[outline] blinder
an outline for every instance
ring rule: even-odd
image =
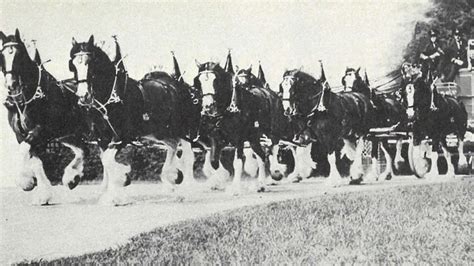
[[[69,69],[71,72],[75,72],[76,70],[75,65],[74,67],[73,61],[71,58],[69,61]]]

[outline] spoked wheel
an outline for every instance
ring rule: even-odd
[[[423,178],[428,172],[430,169],[431,165],[431,161],[428,160],[425,155],[426,151],[425,151],[420,147],[423,145],[416,145],[416,147],[413,143],[413,138],[411,138],[409,143],[408,156],[410,167],[415,176],[419,178]]]

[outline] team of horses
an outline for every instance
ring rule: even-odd
[[[180,186],[194,185],[193,167],[195,160],[193,146],[199,146],[206,152],[203,172],[212,188],[222,187],[231,174],[222,164],[222,150],[231,144],[235,149],[232,184],[226,190],[235,195],[241,194],[241,177],[246,173],[257,178],[256,192],[264,192],[269,184],[286,176],[291,181],[297,181],[310,176],[313,168],[324,167],[328,169],[326,183],[336,187],[342,182],[359,183],[364,179],[387,180],[392,173],[392,160],[385,140],[372,137],[372,169],[366,175],[361,164],[364,144],[372,129],[409,131],[412,135],[411,156],[425,157],[422,143],[429,137],[433,141],[431,159],[436,162],[439,142],[448,161],[448,175],[454,176],[454,170],[446,144],[446,135],[454,133],[458,136],[459,164],[463,168],[468,164],[463,154],[463,137],[466,130],[467,114],[463,105],[453,97],[439,94],[433,95],[430,82],[424,79],[416,65],[404,64],[401,71],[402,76],[401,97],[376,92],[361,76],[358,69],[347,68],[342,80],[344,91],[336,93],[328,86],[325,76],[315,77],[298,69],[284,71],[279,93],[271,90],[263,78],[252,75],[252,67],[234,70],[229,53],[226,65],[222,67],[216,62],[197,63],[197,73],[191,86],[183,80],[174,53],[175,73],[171,74],[161,71],[151,71],[138,81],[128,76],[117,40],[113,53],[106,53],[100,45],[96,44],[93,35],[87,42],[78,42],[73,38],[70,52],[69,69],[73,75],[73,79],[58,81],[44,67],[38,52],[31,58],[18,30],[8,37],[0,31],[1,47],[0,66],[5,77],[8,94],[5,105],[8,110],[8,119],[19,143],[23,162],[18,184],[25,192],[37,187],[39,194],[37,204],[47,204],[51,199],[51,184],[44,171],[39,155],[45,151],[48,143],[55,140],[70,148],[75,155],[64,171],[62,183],[72,189],[78,184],[83,174],[84,157],[88,154],[87,143],[95,141],[100,149],[100,157],[103,167],[102,194],[100,201],[104,203],[121,204],[121,188],[131,183],[127,175],[131,167],[116,160],[117,153],[127,145],[139,145],[145,140],[165,145],[167,152],[161,175],[162,182],[171,190],[175,189],[176,180],[182,179]],[[335,161],[344,157],[351,161],[349,179],[342,178]],[[377,163],[379,141],[387,161],[386,171],[378,174]],[[397,167],[401,160],[401,137],[397,142],[397,151],[393,165]],[[281,159],[283,149],[291,154],[294,167],[288,167],[288,163]],[[435,112],[429,108],[430,100],[434,97],[438,107]],[[411,160],[411,165],[416,175],[422,176],[421,171]],[[435,162],[427,176],[438,175]]]

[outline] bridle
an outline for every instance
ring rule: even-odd
[[[13,103],[18,113],[20,120],[21,127],[26,130],[27,126],[25,121],[27,116],[25,114],[27,110],[28,105],[32,103],[37,100],[45,98],[46,96],[41,86],[42,76],[43,71],[42,66],[51,60],[48,60],[39,65],[36,65],[38,70],[38,80],[37,78],[35,93],[28,99],[26,99],[23,88],[27,86],[27,85],[22,84],[21,78],[22,77],[18,76],[19,81],[19,85],[20,91],[15,94],[10,94],[10,90],[7,96],[6,104],[11,104]],[[4,44],[1,50],[2,52],[6,47],[19,46],[19,43],[11,41],[13,42],[8,42]],[[5,75],[9,74],[13,75],[13,66],[11,71],[5,71]]]
[[[307,98],[308,101],[311,101],[320,97],[319,101],[315,104],[309,113],[305,115],[297,113],[295,106],[289,115],[291,118],[296,118],[303,119],[299,121],[301,121],[304,125],[295,135],[293,142],[296,142],[296,136],[301,135],[304,131],[309,130],[312,136],[315,133],[311,127],[312,122],[317,112],[323,112],[327,110],[323,103],[324,92],[328,83],[325,81],[322,85],[321,91]],[[294,76],[289,75],[282,78],[289,79],[295,80]],[[294,82],[290,88],[290,90],[295,84]],[[312,141],[315,141],[315,138],[311,138]],[[286,99],[289,101],[291,99]]]
[[[123,56],[118,62],[114,64],[115,74],[113,83],[111,91],[107,100],[105,103],[102,103],[94,97],[92,96],[93,102],[88,104],[80,103],[78,104],[85,107],[88,109],[92,108],[93,109],[100,113],[101,116],[107,124],[110,129],[114,135],[115,138],[120,139],[120,138],[116,130],[110,121],[109,112],[107,108],[108,105],[118,103],[123,103],[123,101],[120,97],[117,92],[117,81],[120,70],[119,66],[120,64],[126,56]],[[80,55],[89,55],[92,53],[88,52],[81,51],[74,54],[74,57]],[[76,80],[76,84],[87,83],[89,79]],[[128,75],[125,71],[125,74],[124,88],[126,88],[128,81]],[[94,92],[93,86],[91,83],[91,92]],[[119,144],[122,142],[120,141],[114,144]],[[76,93],[68,88],[67,88],[69,90]]]

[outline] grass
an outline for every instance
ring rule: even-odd
[[[383,264],[389,263],[454,264],[472,264],[474,260],[473,251],[473,198],[472,194],[474,181],[466,181],[431,185],[394,188],[374,192],[334,194],[311,199],[293,200],[253,207],[243,208],[200,219],[186,221],[136,236],[127,244],[119,247],[77,257],[70,257],[42,263],[67,265],[88,263],[111,264],[252,264],[295,264],[360,263]]]

